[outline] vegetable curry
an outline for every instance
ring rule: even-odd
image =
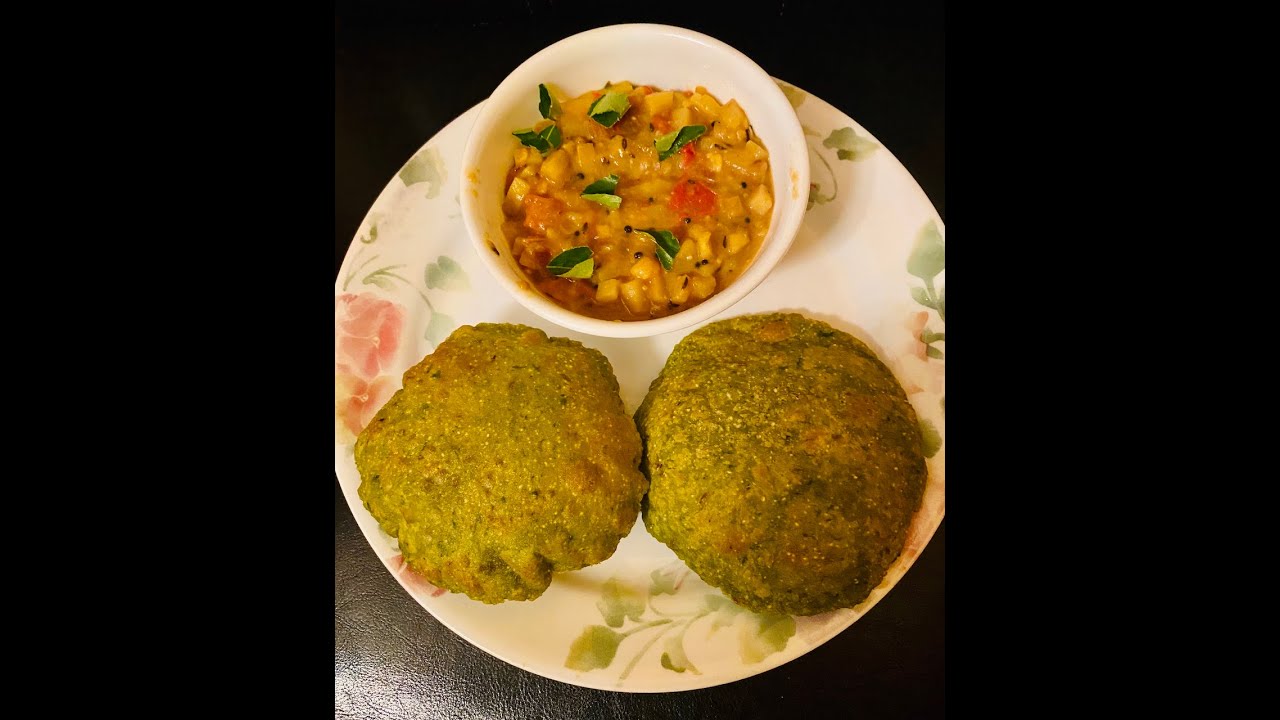
[[[769,228],[773,198],[768,152],[753,131],[745,113],[735,100],[722,104],[701,86],[692,91],[665,91],[621,81],[562,102],[548,86],[539,86],[541,120],[532,127],[512,133],[521,141],[506,180],[503,233],[520,268],[539,291],[572,312],[607,320],[642,320],[670,315],[698,304],[735,280],[751,262]]]

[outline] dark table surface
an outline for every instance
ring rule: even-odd
[[[560,38],[606,23],[648,21],[679,25],[715,36],[743,51],[771,73],[837,106],[873,133],[911,172],[944,218],[944,33],[942,3],[765,3],[755,10],[727,11],[730,6],[667,13],[597,12],[606,5],[545,0],[485,3],[481,9],[441,3],[339,2],[335,9],[335,274],[368,207],[403,163],[436,132],[483,98],[524,59]],[[682,693],[635,695],[586,689],[559,683],[510,666],[474,647],[445,628],[400,588],[362,537],[335,478],[335,716],[357,718],[424,718],[787,717],[811,713],[863,718],[943,716],[945,668],[945,521],[904,579],[866,616],[825,645],[777,669],[729,685]]]

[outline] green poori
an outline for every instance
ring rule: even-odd
[[[578,569],[606,560],[634,525],[648,482],[638,468],[642,449],[636,427],[625,410],[611,365],[601,353],[565,338],[550,338],[539,329],[509,324],[462,326],[403,376],[404,383],[357,438],[354,457],[361,476],[360,498],[383,529],[395,538],[409,567],[436,585],[487,603],[538,598],[549,586],[553,573]]]
[[[635,416],[646,448],[644,462],[651,483],[643,512],[646,528],[704,580],[749,610],[809,615],[858,604],[877,586],[903,549],[911,520],[920,506],[927,477],[917,417],[898,381],[871,349],[851,335],[798,314],[764,314],[718,321],[691,333],[676,346]]]

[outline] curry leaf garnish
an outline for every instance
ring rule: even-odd
[[[659,161],[662,161],[681,149],[684,145],[705,133],[706,127],[701,125],[683,126],[680,130],[660,136],[655,139],[655,146],[658,151]]]
[[[580,246],[571,248],[559,254],[548,263],[547,270],[553,275],[561,277],[580,279],[589,278],[594,270],[594,262],[591,248],[586,246]]]
[[[588,115],[598,123],[606,127],[611,127],[631,108],[627,95],[622,93],[605,93],[598,98],[589,106]]]
[[[533,147],[544,156],[562,145],[562,134],[556,125],[551,124],[538,133],[529,128],[518,130],[511,133],[520,140],[522,145]]]
[[[519,139],[522,145],[533,147],[545,155],[551,150],[548,142],[530,128],[524,129],[516,130],[512,134]]]
[[[555,149],[560,147],[562,143],[562,135],[557,125],[550,125],[539,134],[543,139],[547,141],[551,149]]]
[[[616,210],[620,208],[621,200],[620,196],[611,194],[597,193],[592,194],[582,194],[583,198],[600,204],[610,209]]]
[[[550,93],[545,84],[539,84],[539,112],[543,118],[555,120],[561,115],[561,108],[557,100]]]
[[[611,174],[592,183],[585,188],[581,194],[583,198],[600,204],[611,209],[620,209],[621,198],[613,193],[617,186],[619,179],[616,174]]]
[[[657,247],[657,256],[664,269],[671,270],[674,263],[674,256],[679,252],[680,243],[670,231],[653,229],[637,231],[653,238]]]
[[[582,192],[583,195],[602,193],[612,193],[618,185],[619,179],[616,174],[611,174],[588,185]]]

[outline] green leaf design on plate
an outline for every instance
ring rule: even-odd
[[[926,307],[937,309],[930,299],[925,289],[921,287],[911,287],[910,291],[913,299],[918,303]]]
[[[945,269],[945,243],[935,222],[930,221],[921,229],[911,254],[908,259],[907,268],[909,274],[927,281],[931,280]],[[936,309],[936,305],[928,305]],[[913,289],[913,298],[915,293]]]
[[[828,148],[837,149],[837,157],[842,160],[858,161],[864,159],[872,152],[881,146],[869,139],[859,136],[852,127],[845,127],[833,131],[823,142],[823,146]]]
[[[926,347],[926,355],[931,358],[938,359],[944,359],[944,352],[941,350],[930,345]]]
[[[942,445],[942,438],[935,426],[931,421],[922,418],[919,422],[922,438],[922,452],[926,458],[931,458],[938,452]]]
[[[704,599],[704,603],[709,612],[714,613],[710,629],[711,633],[734,622],[739,615],[748,611],[722,596],[709,594]]]
[[[945,333],[938,333],[926,328],[921,332],[920,339],[923,343],[928,344],[939,341],[945,341]]]
[[[943,287],[938,289],[938,303],[937,309],[939,312],[940,316],[945,317],[945,287]]]
[[[740,656],[744,663],[751,664],[757,663],[769,656],[784,649],[789,639],[794,635],[796,627],[794,619],[789,615],[774,613],[754,614],[750,621],[741,629],[739,637],[739,648]]]
[[[385,290],[392,290],[394,285],[387,276],[374,274],[366,277],[362,280],[363,284],[372,284]]]
[[[625,618],[629,618],[634,621],[639,622],[644,612],[645,604],[643,597],[638,593],[627,587],[620,585],[615,577],[606,582],[603,587],[602,598],[596,604],[607,625],[614,628],[622,627]]]
[[[423,337],[435,345],[438,345],[449,336],[458,324],[453,318],[437,311],[433,312]]]
[[[786,97],[793,108],[797,108],[807,99],[807,94],[803,91],[795,87],[780,81],[775,81]]]
[[[412,186],[418,183],[427,182],[428,186],[426,197],[429,199],[437,197],[447,178],[447,172],[440,154],[436,148],[432,147],[424,150],[415,155],[399,172],[399,176],[406,186]]]
[[[675,568],[663,569],[665,568],[658,568],[651,573],[651,582],[649,590],[649,595],[676,594],[677,572]]]
[[[591,625],[571,644],[565,666],[573,670],[588,671],[608,667],[614,660],[619,645],[626,636],[601,625]]]
[[[678,673],[682,673],[687,670],[694,674],[702,674],[689,660],[685,652],[683,644],[684,632],[688,625],[680,633],[668,636],[664,641],[664,651],[661,657],[661,666]]]
[[[448,256],[443,255],[438,257],[436,261],[428,264],[424,272],[424,280],[428,289],[440,289],[448,291],[465,291],[470,289],[469,278],[459,263]]]
[[[945,416],[945,396],[943,396],[940,400],[940,407],[942,411],[944,416]]]
[[[816,205],[825,204],[835,200],[839,191],[838,182],[828,160],[811,144],[806,141],[811,159],[816,158],[818,163],[811,162],[811,179],[806,210],[810,210]],[[823,193],[823,187],[831,186],[831,191],[828,195]],[[820,135],[806,128],[805,134]]]

